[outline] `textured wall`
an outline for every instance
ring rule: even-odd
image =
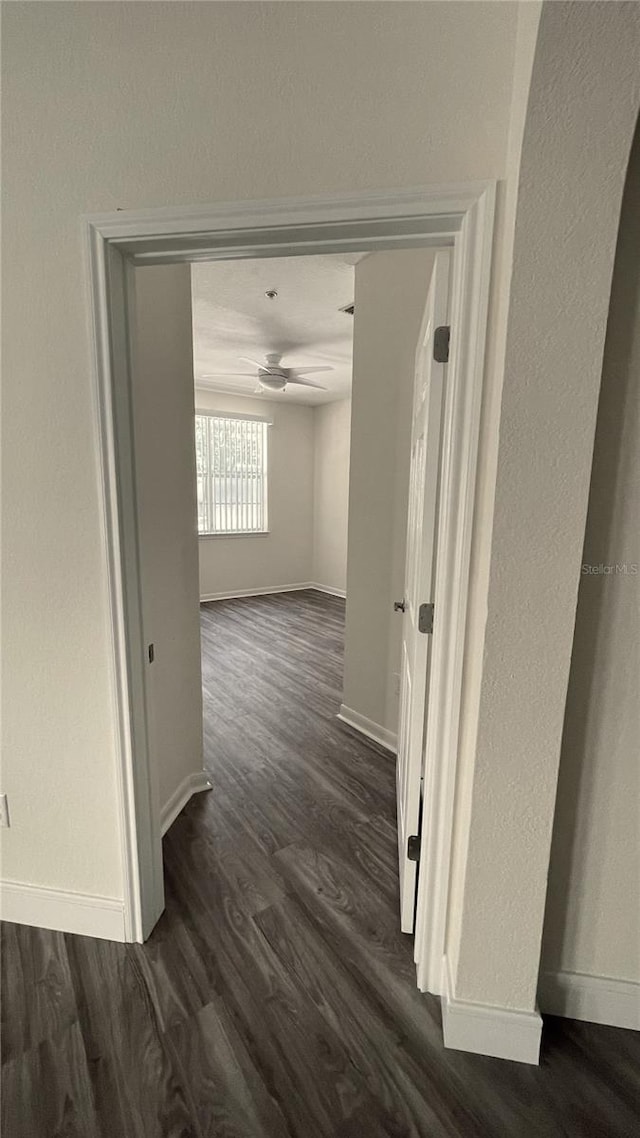
[[[112,668],[109,644],[106,569],[89,373],[89,338],[79,219],[85,212],[502,177],[504,171],[515,13],[509,4],[21,3],[3,9],[3,411],[12,428],[4,443],[4,646],[10,661],[5,671],[3,791],[10,793],[12,828],[4,834],[3,873],[15,880],[106,895],[121,896],[116,787]]]
[[[202,715],[194,433],[190,271],[188,264],[142,268],[135,271],[136,316],[135,345],[134,414],[144,638],[147,643],[154,642],[155,658],[148,672],[149,754],[157,772],[159,803],[165,805],[186,776],[202,769]]]
[[[462,681],[462,708],[453,826],[447,937],[447,950],[454,975],[457,970],[472,800],[478,714],[483,672],[483,645],[487,613],[487,595],[490,569],[495,485],[498,461],[500,414],[508,321],[508,315],[522,141],[542,3],[529,0],[518,7],[514,60],[513,85],[507,151],[507,178],[498,188],[498,208],[502,211],[503,223],[497,230],[494,252],[497,280],[495,300],[489,315],[487,365],[481,411],[475,514],[470,563],[469,600],[465,657]]]
[[[424,249],[374,253],[356,265],[348,543],[347,594],[343,704],[393,733],[397,731],[397,698],[393,679],[399,671],[401,620],[393,611],[393,600],[402,597],[404,586],[405,540],[409,476],[411,418],[416,350],[433,266],[433,251]]]
[[[551,4],[543,6],[522,150],[501,417],[483,670],[455,986],[458,998],[526,1010],[534,1008],[558,765],[578,589],[606,321],[624,175],[640,100],[640,7],[635,4]]]
[[[552,971],[562,970],[640,982],[640,432],[640,132],[638,128],[627,178],[615,263],[599,404],[583,560],[583,566],[596,570],[581,575],[561,758],[545,924],[543,968]]]
[[[311,578],[314,583],[343,592],[346,588],[350,447],[351,399],[316,407],[313,412],[314,422],[313,552]]]

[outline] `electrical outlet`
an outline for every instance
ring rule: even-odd
[[[4,794],[0,796],[0,826],[9,828],[10,824],[7,796]]]

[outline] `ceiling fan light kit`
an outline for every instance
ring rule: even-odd
[[[258,390],[263,389],[270,391],[285,391],[287,381],[286,377],[273,373],[263,371],[258,373],[258,382],[259,386]]]

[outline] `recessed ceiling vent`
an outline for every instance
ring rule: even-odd
[[[355,307],[354,302],[341,308],[338,310],[348,315],[353,316]]]

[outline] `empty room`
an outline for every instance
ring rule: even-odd
[[[414,1137],[630,1138],[640,1127],[640,922],[637,473],[640,4],[621,2],[209,2],[13,2],[2,4],[3,231],[2,754],[0,767],[2,1128],[12,1138]]]

